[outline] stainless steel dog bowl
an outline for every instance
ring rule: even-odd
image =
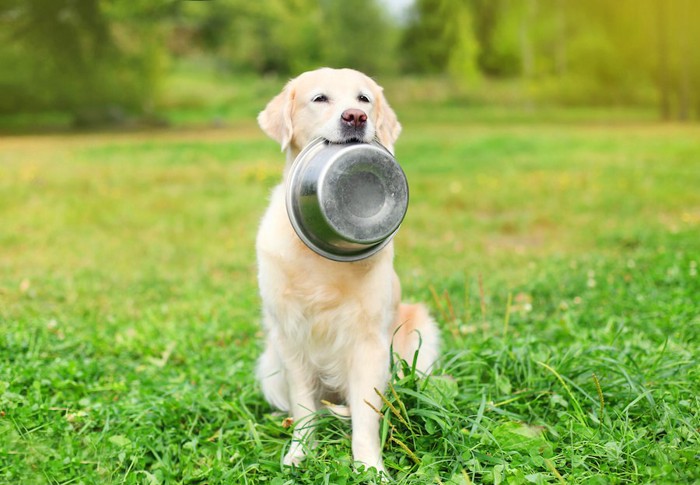
[[[404,173],[390,152],[379,143],[362,143],[332,144],[323,139],[317,139],[308,144],[294,161],[289,173],[286,191],[286,206],[290,221],[298,236],[310,249],[327,258],[337,261],[354,261],[366,258],[376,253],[388,243],[397,231],[406,213],[408,202],[408,184]]]

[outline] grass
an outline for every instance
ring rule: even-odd
[[[407,370],[384,394],[382,429],[385,462],[397,483],[697,483],[700,479],[700,300],[700,129],[696,126],[664,125],[618,117],[612,122],[560,112],[551,116],[519,115],[426,101],[417,106],[400,98],[395,105],[406,128],[396,150],[412,185],[409,214],[397,238],[397,265],[407,299],[428,301],[443,330],[444,354],[437,375],[423,380]],[[222,112],[230,124],[224,129],[179,127],[154,132],[12,136],[0,141],[0,483],[357,483],[374,481],[372,472],[352,471],[348,423],[323,413],[320,417],[319,447],[300,469],[282,469],[280,462],[292,430],[263,400],[251,372],[260,349],[259,308],[255,277],[254,236],[270,188],[279,180],[280,153],[243,114],[225,115],[233,107],[214,104],[202,112]],[[197,121],[194,107],[181,121]]]

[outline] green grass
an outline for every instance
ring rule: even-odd
[[[697,483],[700,479],[700,276],[700,129],[696,126],[662,125],[619,117],[607,124],[596,117],[555,112],[555,116],[519,115],[426,101],[416,106],[401,97],[395,105],[406,127],[396,150],[412,185],[410,211],[397,238],[397,265],[407,299],[428,301],[443,330],[444,352],[438,372],[431,379],[395,378],[383,411],[384,460],[397,483]],[[255,277],[254,236],[270,188],[278,181],[282,165],[279,149],[244,115],[267,99],[248,100],[238,113],[223,96],[202,113],[235,111],[226,129],[184,129],[136,133],[15,136],[0,142],[0,483],[358,483],[372,480],[372,474],[352,471],[348,422],[321,414],[318,448],[299,470],[279,466],[291,432],[263,400],[251,372],[260,349],[259,308]],[[181,121],[198,121],[184,110]]]

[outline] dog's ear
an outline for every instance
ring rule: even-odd
[[[376,131],[379,141],[393,152],[393,146],[400,134],[402,128],[393,109],[389,105],[381,90],[380,91],[377,98],[376,109],[377,114],[376,127]]]
[[[293,129],[292,118],[295,92],[290,81],[281,93],[276,96],[268,103],[266,107],[258,116],[258,123],[262,130],[269,136],[280,144],[283,152],[289,145],[293,135]]]

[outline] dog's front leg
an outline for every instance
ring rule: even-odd
[[[354,460],[368,467],[374,467],[381,472],[385,472],[380,448],[379,423],[380,416],[372,408],[368,403],[378,409],[382,407],[382,402],[375,389],[384,392],[389,376],[389,345],[378,338],[359,342],[355,347],[349,381],[349,400],[352,416],[352,448]]]
[[[307,447],[311,446],[312,435],[316,406],[313,383],[308,374],[302,371],[303,367],[295,359],[287,362],[287,371],[291,412],[294,423],[291,446],[283,461],[284,465],[298,465],[305,457]]]

